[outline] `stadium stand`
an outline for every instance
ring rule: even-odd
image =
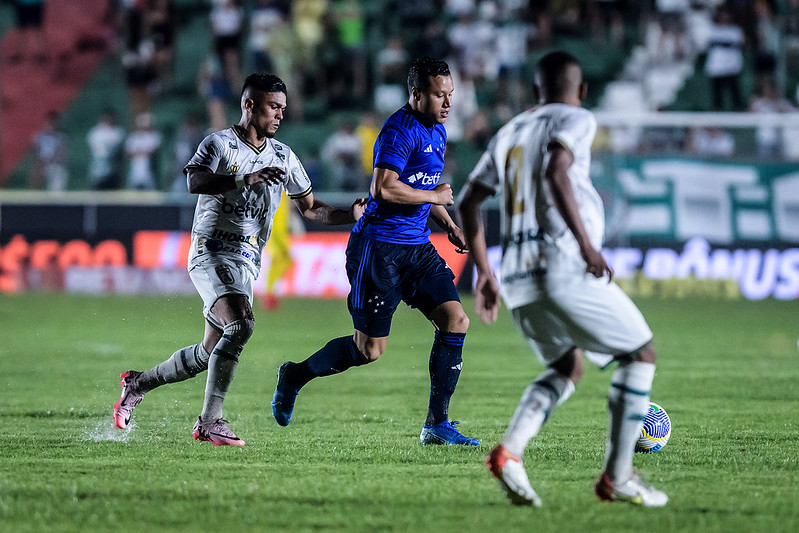
[[[493,30],[523,21],[528,29],[529,43],[519,73],[524,87],[529,87],[534,64],[546,50],[558,47],[581,57],[590,90],[586,106],[599,110],[640,110],[709,111],[710,96],[703,70],[702,40],[707,31],[711,6],[720,2],[692,2],[686,26],[693,45],[689,53],[670,62],[659,59],[658,28],[655,17],[656,0],[634,4],[640,8],[624,14],[624,37],[620,43],[600,42],[590,23],[594,1],[550,3],[550,9],[532,9],[541,3],[480,1],[474,14],[477,19],[492,21]],[[65,10],[58,20],[81,15],[70,27],[99,37],[86,39],[58,31],[60,39],[71,39],[78,59],[70,63],[69,75],[54,79],[25,78],[17,68],[3,68],[2,159],[0,163],[0,188],[23,189],[28,186],[31,140],[49,111],[60,111],[63,128],[70,137],[69,190],[83,190],[89,187],[87,172],[89,157],[86,134],[104,108],[114,109],[127,132],[133,125],[131,95],[126,83],[124,26],[117,22],[124,14],[116,1],[76,0],[72,2],[47,2],[47,10]],[[317,50],[315,70],[301,70],[295,81],[299,93],[290,95],[289,106],[296,108],[282,124],[279,136],[300,155],[312,175],[324,173],[318,162],[323,143],[343,117],[358,121],[363,113],[377,109],[372,95],[378,82],[378,55],[392,37],[402,37],[409,54],[425,45],[435,48],[452,46],[421,25],[405,2],[377,0],[353,2],[329,2],[329,6],[356,8],[354,17],[363,23],[345,27],[359,44],[367,64],[369,96],[352,102],[330,99],[342,56],[333,34],[344,30],[336,24],[338,10],[325,12],[323,45]],[[171,3],[177,26],[171,79],[152,92],[152,118],[163,139],[157,161],[158,189],[170,191],[175,173],[174,148],[178,128],[188,112],[207,118],[206,102],[197,85],[214,45],[209,17],[214,1],[175,0]],[[785,55],[780,64],[780,87],[793,88],[799,81],[799,24],[793,0],[772,3],[778,7],[778,28],[783,36]],[[502,102],[500,81],[495,73],[474,81],[475,107],[487,118],[489,133],[518,107],[531,104],[532,95],[525,91],[519,102]],[[452,139],[448,165],[454,180],[462,180],[478,156],[488,135],[482,134],[472,141]],[[5,42],[14,35],[12,6],[0,2],[0,28]],[[314,3],[277,1],[242,2],[248,15],[257,4],[271,5],[288,12]],[[741,79],[744,94],[749,96],[755,81],[753,49],[746,49],[747,67]],[[444,2],[435,2],[436,17],[445,32],[457,22],[457,13],[447,12]],[[34,87],[48,103],[40,112],[19,101],[31,95],[18,87]],[[226,100],[225,109],[229,123],[238,117],[237,87],[232,89],[234,95]],[[243,72],[252,70],[246,35],[241,45]],[[523,8],[503,13],[501,5],[517,4]],[[288,54],[285,48],[275,47],[273,55]],[[95,6],[108,5],[108,13]]]

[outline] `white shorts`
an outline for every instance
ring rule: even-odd
[[[605,366],[613,360],[613,356],[630,353],[643,347],[652,340],[653,335],[642,314],[626,294],[614,283],[588,275],[582,275],[563,281],[548,279],[539,299],[534,302],[513,309],[512,314],[517,326],[545,365],[551,364],[575,346],[583,350],[589,360],[600,366]]]
[[[248,266],[240,261],[235,261],[223,256],[207,257],[201,262],[190,267],[189,274],[192,281],[203,301],[203,314],[212,324],[220,326],[220,322],[210,310],[220,297],[231,294],[242,294],[247,296],[251,306],[253,301],[253,287],[254,277]]]

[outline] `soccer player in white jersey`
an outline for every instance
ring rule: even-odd
[[[564,52],[550,52],[537,65],[534,91],[541,106],[521,113],[500,129],[472,172],[458,208],[476,269],[475,307],[483,322],[492,323],[497,317],[500,289],[488,263],[480,206],[487,197],[500,193],[502,237],[501,294],[517,325],[547,369],[526,388],[502,442],[492,450],[485,463],[513,503],[539,506],[541,501],[533,489],[522,464],[523,451],[555,409],[572,394],[583,373],[583,354],[602,367],[617,361],[608,396],[610,423],[604,468],[594,490],[601,500],[623,501],[646,506],[664,506],[668,499],[666,494],[643,483],[632,468],[632,456],[649,404],[649,396],[655,370],[655,356],[651,331],[639,310],[612,280],[612,271],[600,253],[604,230],[603,204],[589,177],[590,149],[597,128],[593,114],[580,106],[586,90],[578,60]]]
[[[204,303],[205,330],[202,342],[178,350],[162,363],[144,372],[128,371],[121,374],[122,395],[112,410],[116,427],[127,428],[132,411],[147,392],[161,385],[184,380],[208,370],[203,408],[193,431],[194,439],[220,445],[245,445],[232,431],[223,418],[223,402],[244,345],[253,333],[254,321],[252,309],[253,283],[260,271],[261,253],[270,235],[272,222],[284,189],[304,218],[324,224],[353,224],[363,213],[366,199],[357,199],[348,211],[335,208],[314,198],[310,181],[302,165],[290,148],[274,139],[286,106],[286,87],[278,76],[256,72],[245,80],[241,96],[241,118],[238,125],[206,136],[185,169],[189,192],[199,194],[192,229],[192,241],[189,256],[189,274]]]

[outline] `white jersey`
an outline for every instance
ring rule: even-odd
[[[592,245],[600,250],[604,232],[604,208],[600,197],[589,177],[590,151],[596,130],[596,119],[589,110],[565,104],[549,104],[520,114],[499,130],[469,177],[470,181],[478,183],[498,193],[502,192],[501,219],[503,254],[500,273],[504,300],[510,310],[534,301],[540,296],[539,282],[542,276],[566,278],[584,272],[585,266],[576,240],[558,211],[549,185],[544,175],[547,162],[547,147],[553,142],[559,143],[571,152],[573,160],[568,173],[582,220]]]
[[[185,168],[202,167],[219,174],[232,175],[248,174],[267,166],[282,167],[285,171],[285,181],[281,184],[267,186],[262,183],[213,195],[200,193],[196,206],[192,229],[192,244],[189,256],[189,269],[208,257],[224,256],[246,263],[256,279],[260,273],[261,253],[271,233],[272,221],[280,202],[283,188],[292,200],[311,194],[311,182],[298,158],[288,146],[273,139],[268,139],[260,146],[254,146],[241,135],[236,126],[206,136]]]

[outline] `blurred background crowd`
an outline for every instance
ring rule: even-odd
[[[532,74],[536,59],[555,46],[581,57],[589,86],[588,108],[608,113],[696,112],[793,113],[799,96],[799,0],[107,0],[3,0],[0,9],[0,188],[66,190],[155,190],[187,195],[182,168],[206,133],[228,127],[239,119],[239,92],[244,76],[255,70],[271,71],[283,78],[289,88],[287,115],[277,137],[297,151],[318,190],[366,192],[370,176],[372,145],[383,120],[407,100],[406,75],[411,59],[424,54],[447,59],[455,80],[455,103],[448,122],[447,179],[458,188],[497,127],[517,112],[533,105]],[[632,153],[690,153],[717,157],[751,157],[799,160],[799,152],[788,124],[756,127],[750,132],[692,123],[639,129],[601,129],[594,148]]]

